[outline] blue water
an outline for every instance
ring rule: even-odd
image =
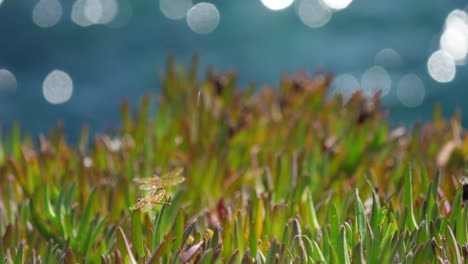
[[[132,2],[133,16],[127,25],[117,28],[100,25],[83,28],[70,21],[71,1],[61,1],[64,7],[64,15],[59,23],[51,28],[40,28],[33,23],[31,14],[36,1],[6,0],[0,7],[0,68],[6,68],[16,76],[18,87],[14,93],[8,92],[0,93],[0,123],[8,129],[16,119],[21,122],[23,129],[35,135],[46,132],[60,120],[64,120],[66,130],[71,140],[75,139],[82,124],[89,124],[94,132],[107,131],[119,125],[119,109],[122,98],[127,97],[134,106],[143,94],[158,91],[157,72],[163,69],[168,53],[174,53],[180,62],[188,63],[194,51],[201,52],[201,66],[213,65],[219,72],[235,68],[239,73],[241,86],[252,79],[258,84],[277,84],[281,73],[293,73],[303,69],[313,73],[317,70],[332,71],[337,74],[351,73],[359,79],[368,68],[374,65],[374,57],[383,48],[392,48],[401,55],[403,65],[395,69],[388,69],[392,79],[392,91],[384,99],[385,104],[390,110],[389,118],[393,125],[410,125],[417,121],[429,121],[435,103],[442,103],[445,115],[450,117],[458,107],[464,115],[464,125],[468,125],[468,66],[458,66],[455,80],[444,85],[431,79],[426,69],[426,63],[431,53],[438,49],[438,42],[446,17],[452,10],[465,8],[468,2],[459,0],[356,0],[346,9],[335,13],[328,24],[318,29],[312,29],[302,24],[292,7],[278,12],[269,11],[257,0],[210,1],[218,7],[221,17],[220,24],[214,32],[208,35],[198,35],[190,31],[185,20],[175,21],[165,18],[159,10],[157,0],[141,0]],[[61,105],[48,104],[42,93],[42,83],[46,75],[55,68],[69,73],[74,83],[74,93],[70,101]],[[400,77],[409,73],[415,73],[423,80],[426,90],[426,97],[423,104],[416,108],[405,108],[395,97],[395,87]]]

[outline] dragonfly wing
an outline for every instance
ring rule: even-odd
[[[151,210],[156,204],[152,203],[148,203],[144,205],[141,210],[142,212],[146,212]]]
[[[139,187],[140,190],[144,190],[149,191],[158,189],[162,187],[162,185],[150,184],[141,184]]]
[[[139,183],[143,185],[160,185],[161,183],[161,178],[157,176],[156,177],[148,178],[136,178],[135,177],[134,182]]]
[[[161,178],[159,177],[155,177],[151,178],[135,178],[134,181],[140,184],[140,189],[143,189],[147,187],[145,186],[149,186],[156,185],[158,189],[159,188],[162,187],[161,180]]]
[[[151,197],[146,198],[148,202],[149,203],[145,204],[141,210],[141,211],[146,212],[152,209],[159,202],[160,202],[165,195],[165,191],[164,189],[160,189],[158,190],[154,190],[154,193]],[[152,192],[151,193],[150,191],[149,196]]]
[[[140,200],[135,204],[128,209],[132,210],[136,210],[141,208],[148,203],[148,200],[146,199],[142,199]]]
[[[152,197],[148,198],[149,203],[155,203],[159,202],[163,199],[165,195],[165,191],[164,189],[160,189],[159,192],[157,190],[156,192]]]
[[[152,178],[134,178],[133,181],[137,183],[146,184],[152,183],[151,182]]]
[[[146,193],[145,199],[149,200],[148,201],[157,194],[160,189],[156,188],[152,188],[152,190],[151,188],[147,194]]]
[[[158,188],[162,187],[163,181],[164,178],[167,182],[169,180],[173,182],[177,179],[179,180],[184,177],[179,177],[179,175],[183,172],[183,168],[178,168],[162,176],[157,176],[150,178],[138,178],[138,177],[133,179],[134,182],[139,183],[143,185],[150,185],[150,184],[159,186],[158,187]],[[181,182],[178,182],[174,184],[180,183]]]
[[[165,186],[171,186],[176,185],[185,181],[185,177],[175,176],[173,177],[166,177],[161,179],[162,181],[162,185]]]
[[[170,172],[166,173],[166,174],[161,176],[160,178],[167,178],[176,177],[180,175],[183,171],[183,168],[181,167],[176,169],[175,169]]]

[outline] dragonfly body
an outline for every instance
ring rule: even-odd
[[[170,203],[162,202],[161,201],[165,196],[165,190],[163,189],[158,190],[155,190],[155,192],[151,191],[146,197],[137,199],[137,203],[131,207],[130,206],[130,210],[135,210],[140,209],[144,212],[151,210],[156,204],[163,204],[170,205]]]

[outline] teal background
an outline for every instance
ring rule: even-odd
[[[442,103],[445,115],[450,116],[458,108],[464,113],[464,125],[468,124],[468,86],[467,66],[458,66],[455,80],[446,84],[438,83],[430,78],[425,65],[431,53],[438,49],[438,42],[446,16],[453,10],[466,8],[467,2],[459,0],[354,0],[347,9],[334,13],[329,23],[322,28],[312,29],[302,24],[292,7],[282,11],[274,12],[264,7],[259,0],[227,0],[209,1],[217,6],[221,16],[219,25],[214,32],[208,35],[198,35],[190,30],[185,20],[172,21],[162,15],[157,0],[145,0],[131,1],[133,16],[127,25],[117,28],[101,25],[81,28],[70,20],[71,1],[60,1],[64,7],[63,17],[55,27],[41,29],[32,22],[32,10],[37,1],[27,0],[6,0],[0,7],[0,68],[6,68],[16,75],[18,87],[14,93],[0,93],[0,124],[8,129],[16,119],[20,121],[23,128],[35,135],[46,132],[60,120],[64,121],[67,134],[74,141],[82,124],[89,124],[93,132],[108,131],[119,125],[119,109],[121,100],[126,96],[134,106],[143,94],[158,91],[157,71],[162,70],[168,54],[173,53],[179,62],[188,63],[194,51],[200,52],[202,68],[212,64],[217,71],[236,69],[239,73],[241,86],[253,79],[257,84],[277,84],[281,73],[306,70],[312,73],[318,70],[333,72],[337,74],[350,73],[359,78],[369,68],[374,65],[374,57],[383,48],[393,48],[401,55],[403,63],[400,67],[388,70],[392,78],[392,91],[384,99],[385,106],[389,108],[389,119],[394,126],[403,125],[409,126],[415,122],[430,120],[435,102]],[[42,82],[47,74],[56,68],[69,73],[74,83],[74,93],[70,101],[61,105],[51,105],[42,96]],[[415,73],[423,80],[426,90],[424,104],[416,108],[406,108],[395,97],[395,86],[400,77],[409,73]]]

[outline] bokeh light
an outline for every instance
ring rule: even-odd
[[[14,91],[17,87],[17,81],[14,75],[9,71],[5,69],[0,69],[0,92],[7,92]]]
[[[83,27],[89,26],[93,23],[87,19],[84,13],[85,7],[87,0],[77,0],[74,4],[72,8],[71,15],[71,20],[76,24]]]
[[[456,72],[456,66],[454,61],[450,54],[442,50],[438,50],[432,54],[428,60],[427,65],[428,71],[431,77],[435,80],[442,83],[451,82],[455,78]]]
[[[351,98],[354,93],[360,90],[360,86],[359,82],[357,78],[351,74],[342,74],[335,77],[331,85],[331,87],[333,91],[333,93],[337,93],[341,94],[344,100],[347,101]]]
[[[456,28],[452,27],[453,28],[447,28],[442,35],[440,41],[440,48],[445,51],[449,53],[452,58],[457,62],[463,63],[465,59],[467,53],[467,49],[468,43],[467,36],[460,30]]]
[[[270,9],[275,11],[287,8],[288,7],[295,1],[293,0],[262,0],[260,1],[264,4],[263,5]]]
[[[43,83],[43,93],[45,98],[49,103],[54,104],[59,104],[67,102],[71,98],[73,91],[73,83],[71,77],[66,73],[60,70],[54,70],[48,74]]]
[[[465,59],[467,55],[468,51],[468,15],[465,11],[461,10],[453,10],[447,17],[444,31],[440,39],[440,49],[441,49],[449,53],[452,57],[456,64],[464,64],[466,63]]]
[[[32,18],[34,23],[38,26],[44,28],[51,27],[57,24],[60,20],[62,16],[62,6],[58,0],[40,0],[35,6],[33,10]]]
[[[90,168],[93,164],[93,160],[88,156],[86,156],[83,160],[83,166],[87,168]]]
[[[390,92],[391,88],[391,78],[387,71],[382,67],[377,65],[368,69],[363,75],[361,79],[361,84],[365,94],[370,96],[374,96],[377,92],[381,91],[381,95],[384,96]]]
[[[117,1],[115,0],[100,0],[100,5],[101,3],[102,10],[100,18],[97,23],[100,24],[107,24],[113,22],[116,17],[119,11],[119,5]]]
[[[87,19],[93,24],[98,24],[103,14],[103,10],[104,10],[100,0],[86,0],[86,4],[84,6],[84,14]]]
[[[203,3],[205,2],[194,5],[188,12],[187,17],[187,22],[191,30],[196,33],[201,34],[208,34],[215,30],[219,23],[220,19],[220,15],[216,6],[210,3]]]
[[[159,5],[160,9],[164,16],[168,17],[167,18],[176,20],[179,19],[183,19],[186,15],[188,11],[192,6],[192,0],[160,0]]]
[[[412,108],[416,107],[422,104],[424,100],[425,94],[425,89],[423,81],[415,74],[407,74],[401,78],[397,86],[396,93],[397,97],[404,106]]]
[[[464,23],[468,22],[468,15],[465,10],[456,9],[451,12],[450,12],[445,21],[446,26],[451,26],[458,23]]]
[[[322,0],[325,5],[326,5],[330,8],[337,10],[343,9],[349,6],[350,3],[351,5],[352,0]]]
[[[327,7],[320,2],[320,0],[301,0],[301,2],[299,3],[297,11],[300,19],[304,24],[312,28],[318,28],[327,24],[330,20],[332,16],[332,11]]]
[[[114,21],[119,13],[119,3],[115,0],[77,0],[74,4],[72,8],[71,15],[71,20],[76,24],[84,27],[96,24],[108,24]]]
[[[402,59],[399,53],[393,49],[389,48],[384,48],[386,49],[383,49],[377,53],[374,60],[375,64],[386,68],[394,69],[398,68],[402,66]]]
[[[4,0],[0,0],[0,6],[1,6]]]

